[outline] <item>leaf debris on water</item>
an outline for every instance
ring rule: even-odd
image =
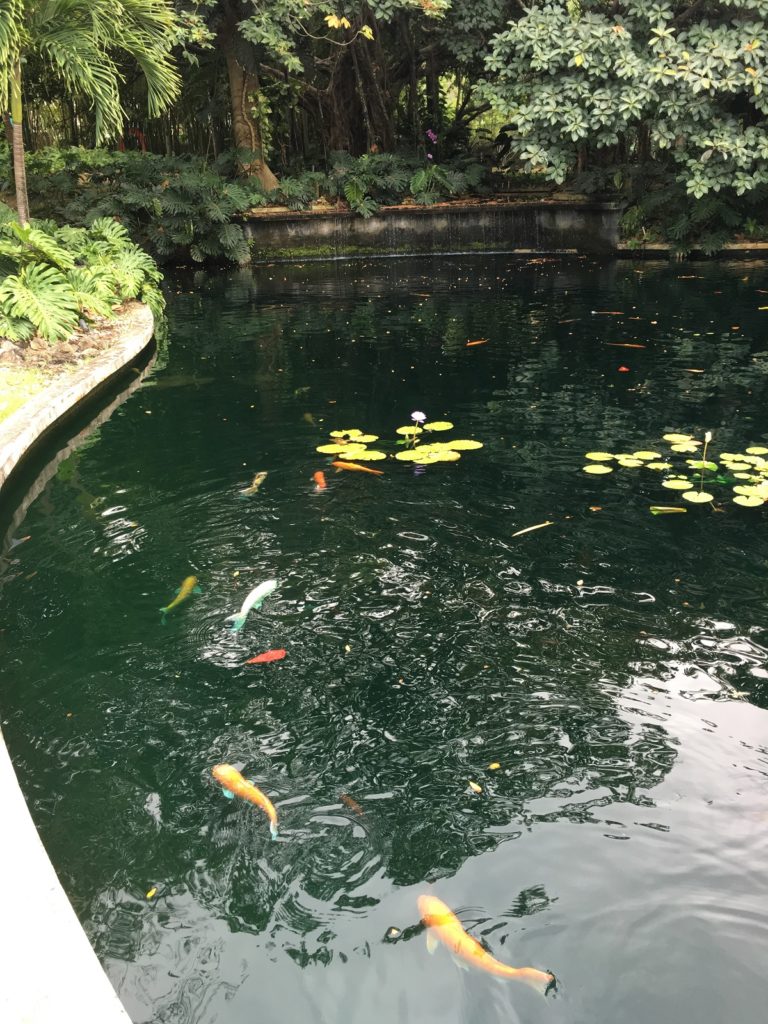
[[[470,780],[468,784],[470,789],[475,793],[478,794],[482,793],[482,787],[474,781]]]
[[[157,887],[152,887],[146,894],[146,899],[151,900],[157,893]]]
[[[510,536],[516,537],[541,528],[549,526],[555,523],[552,521],[545,521],[545,522],[528,527],[515,532]]]

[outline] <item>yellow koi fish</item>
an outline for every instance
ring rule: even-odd
[[[199,593],[200,590],[196,576],[190,575],[184,579],[174,599],[166,606],[159,609],[163,617],[190,597],[194,593]]]
[[[517,980],[527,983],[543,995],[557,983],[553,974],[528,967],[516,968],[500,962],[484,949],[482,945],[465,931],[455,914],[439,899],[431,895],[421,895],[418,899],[419,910],[422,921],[428,929],[427,942],[429,951],[433,952],[438,942],[442,942],[453,954],[473,967],[484,971],[500,978]]]
[[[212,775],[223,788],[227,792],[249,801],[264,811],[270,821],[270,832],[273,840],[277,839],[278,833],[278,822],[277,811],[268,797],[251,782],[243,777],[239,771],[229,764],[217,764],[212,769]]]
[[[267,471],[262,471],[255,474],[251,484],[246,488],[241,490],[239,494],[246,496],[250,496],[258,492],[259,488],[263,483],[268,475]]]

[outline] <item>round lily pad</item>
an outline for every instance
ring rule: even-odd
[[[677,478],[662,481],[662,486],[670,489],[685,490],[690,487],[691,481]]]
[[[596,463],[583,466],[583,471],[594,475],[607,474],[613,472],[613,468],[604,464]]]
[[[733,500],[735,504],[737,504],[743,507],[757,507],[765,503],[765,499],[756,495],[737,495]]]
[[[680,443],[688,441],[692,439],[692,435],[676,433],[669,433],[662,436],[664,440],[674,443]]]
[[[637,451],[633,453],[633,458],[638,459],[643,461],[652,460],[656,459],[661,458],[661,453],[650,451]]]
[[[768,454],[768,448],[760,446],[752,446],[745,449],[746,453],[752,455],[763,455]]]
[[[643,465],[642,460],[629,456],[631,457],[618,458],[618,464],[623,467],[628,468],[635,468]]]
[[[695,441],[687,441],[685,442],[675,443],[671,445],[671,449],[676,452],[683,453],[688,453],[695,452],[697,448],[701,445],[701,442]]]
[[[615,458],[613,454],[605,452],[596,451],[586,453],[585,458],[594,461],[600,462],[605,461],[609,461]]]
[[[732,476],[736,479],[745,480],[752,480],[756,479],[751,473],[745,472],[734,472]]]
[[[740,462],[746,461],[745,456],[741,454],[737,453],[727,453],[723,452],[720,456],[721,461],[726,462]]]
[[[465,440],[455,440],[444,443],[446,448],[455,451],[463,451],[480,449],[484,446],[481,442],[474,440]]]
[[[339,454],[348,451],[350,445],[337,443],[335,444],[326,444],[316,447],[316,452],[323,454]]]
[[[354,452],[349,457],[353,458],[356,461],[378,461],[388,458],[385,452],[373,450],[363,449]]]
[[[354,438],[355,442],[361,444],[365,444],[372,443],[379,439],[379,435],[367,434],[360,434]]]
[[[409,425],[396,428],[396,433],[400,435],[409,436],[417,435],[423,432],[421,427],[413,425]]]
[[[757,493],[757,487],[753,485],[745,484],[747,485],[736,485],[733,489],[736,494],[745,495],[752,495]]]
[[[671,463],[663,462],[648,462],[645,467],[654,470],[664,471],[672,469],[673,467]]]
[[[447,421],[432,421],[434,422],[425,423],[423,428],[429,431],[443,431],[453,429],[454,424]]]
[[[703,491],[700,492],[691,490],[683,493],[682,498],[692,503],[705,503],[713,501],[713,495]]]
[[[362,431],[358,429],[350,429],[346,430],[338,430],[330,432],[330,436],[336,438],[342,438],[346,437],[351,438],[356,438],[362,435]]]
[[[695,469],[704,469],[713,471],[717,469],[717,464],[709,461],[695,460],[688,459],[686,461],[688,465]]]
[[[394,457],[400,461],[415,461],[420,455],[418,448],[405,451],[397,452]]]

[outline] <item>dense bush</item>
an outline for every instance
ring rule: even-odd
[[[248,246],[238,219],[252,209],[275,204],[302,211],[323,198],[368,218],[382,205],[411,200],[423,204],[482,190],[485,173],[481,166],[468,160],[447,167],[387,154],[369,154],[356,159],[345,153],[331,153],[329,172],[311,171],[281,180],[278,188],[266,193],[255,180],[230,179],[235,160],[227,153],[210,166],[195,158],[169,158],[160,155],[73,148],[47,149],[28,155],[27,173],[30,202],[34,214],[84,226],[102,217],[115,217],[127,228],[132,238],[162,260],[247,262]],[[9,188],[10,171],[0,171],[0,188]]]
[[[112,317],[116,306],[135,298],[147,303],[157,316],[162,312],[164,301],[158,286],[162,276],[153,260],[129,239],[126,229],[115,221],[105,218],[95,220],[89,228],[59,227],[47,222],[36,221],[23,228],[6,213],[4,223],[0,223],[0,336],[14,341],[26,341],[36,334],[51,342],[65,339],[77,328],[79,321],[93,316]]]

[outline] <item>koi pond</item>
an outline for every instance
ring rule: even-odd
[[[676,264],[457,257],[269,267],[231,273],[181,272],[169,282],[170,343],[130,398],[60,465],[20,522],[5,497],[0,623],[2,727],[32,814],[69,897],[135,1024],[510,1024],[753,1023],[764,1019],[768,924],[768,536],[762,499],[768,451],[768,270],[764,264]],[[264,810],[239,794],[228,800],[211,768],[224,763],[251,780],[275,807],[276,841]],[[501,976],[499,963],[555,974],[550,992]],[[268,581],[239,629],[230,620],[253,590]],[[36,460],[51,460],[67,438],[62,434]]]

